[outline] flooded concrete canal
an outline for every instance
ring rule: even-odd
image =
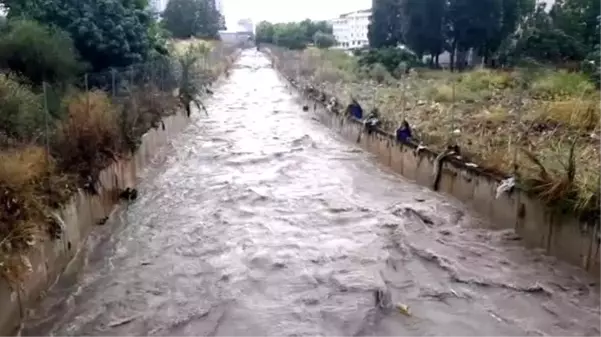
[[[283,335],[287,336],[320,335],[599,335],[599,292],[585,272],[521,247],[519,240],[509,232],[491,231],[461,204],[416,185],[388,171],[367,154],[311,118],[311,112],[305,112],[263,55],[255,51],[244,51],[231,75],[206,103],[210,115],[194,114],[190,126],[159,155],[139,186],[140,199],[118,211],[112,224],[97,228],[81,256],[81,271],[66,276],[53,288],[24,326],[23,335]],[[410,314],[400,311],[398,305],[408,305]]]

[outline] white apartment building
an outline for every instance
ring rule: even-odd
[[[369,46],[368,35],[368,26],[370,21],[371,9],[366,9],[340,15],[339,17],[330,21],[333,28],[333,34],[337,41],[337,48],[342,49],[355,49]]]

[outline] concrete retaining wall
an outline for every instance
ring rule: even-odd
[[[85,193],[81,190],[62,209],[57,211],[57,216],[61,219],[64,226],[61,239],[52,241],[48,240],[36,246],[28,256],[32,266],[32,270],[18,290],[12,289],[4,279],[0,277],[0,335],[15,335],[28,309],[37,304],[47,289],[51,287],[80,249],[85,245],[87,236],[91,232],[101,219],[109,216],[118,200],[118,192],[127,187],[135,186],[137,176],[149,163],[162,146],[166,144],[170,138],[179,133],[188,123],[188,118],[182,114],[168,117],[164,119],[165,128],[152,129],[143,136],[142,143],[139,149],[131,159],[115,162],[100,173],[98,195],[93,196]]]
[[[515,188],[509,193],[503,193],[497,200],[496,192],[502,178],[468,166],[461,162],[444,160],[442,166],[438,191],[458,199],[489,220],[493,229],[514,229],[526,245],[532,248],[543,248],[548,254],[583,268],[599,279],[600,265],[599,223],[591,224],[580,222],[578,218],[570,214],[560,215],[553,212],[540,201],[530,196],[524,191]],[[322,103],[308,97],[303,97],[304,103],[317,115],[321,122],[340,133],[348,140],[359,143],[362,148],[376,155],[379,161],[389,166],[396,172],[424,186],[432,187],[435,177],[434,173],[436,154],[428,150],[417,152],[415,145],[398,143],[393,135],[380,130],[369,135],[364,130],[364,126],[360,121],[328,111]]]

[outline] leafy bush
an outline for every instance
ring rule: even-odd
[[[536,78],[531,87],[532,93],[536,96],[551,99],[565,97],[581,97],[585,95],[588,95],[596,91],[595,86],[585,74],[581,73],[572,73],[565,71],[549,71]]]
[[[78,61],[77,53],[71,39],[68,34],[62,31],[42,25],[38,22],[26,20],[12,20],[8,22],[7,33],[0,37],[0,67],[9,69],[27,78],[35,84],[40,85],[42,81],[66,83],[70,81],[76,74],[82,70],[82,66]]]
[[[421,64],[415,54],[408,50],[404,49],[389,47],[391,48],[374,49],[360,54],[358,62],[360,66],[370,66],[377,63],[381,64],[386,68],[389,73],[394,73],[399,65],[404,62],[407,65],[408,69],[412,68]]]
[[[15,18],[25,17],[53,27],[58,27],[69,33],[82,59],[89,64],[94,71],[102,71],[112,67],[125,67],[130,65],[147,61],[152,49],[156,47],[156,40],[152,40],[150,28],[154,21],[146,1],[85,0],[72,1],[56,0],[46,0],[42,1],[5,1],[4,3],[8,8],[8,18]]]
[[[526,30],[516,42],[515,48],[508,53],[510,58],[516,60],[525,57],[529,57],[542,62],[560,63],[567,60],[580,60],[586,55],[585,48],[579,40],[559,29],[547,29],[533,28]]]
[[[273,41],[276,45],[280,46],[294,50],[298,50],[306,48],[307,42],[304,37],[301,31],[297,30],[294,26],[290,25],[291,26],[285,26],[280,29],[274,32]]]
[[[0,276],[13,283],[22,280],[23,276],[27,274],[29,265],[18,255],[9,254],[15,251],[25,252],[39,241],[60,235],[61,231],[60,225],[50,217],[50,210],[68,199],[70,188],[68,180],[55,174],[54,161],[43,148],[35,145],[31,145],[0,151],[0,207]]]
[[[503,89],[513,86],[514,83],[510,73],[488,70],[490,69],[481,68],[465,73],[461,76],[461,83],[468,89],[476,91],[482,90]]]
[[[326,49],[331,47],[335,45],[336,44],[336,40],[333,35],[324,33],[320,31],[319,31],[317,32],[316,32],[313,38],[316,47],[323,49]]]
[[[41,104],[41,97],[33,92],[29,86],[20,83],[14,78],[5,74],[0,74],[0,136],[12,138],[18,141],[31,141],[40,132],[44,125],[44,116]]]
[[[379,83],[385,83],[391,80],[392,78],[391,74],[389,73],[387,68],[383,65],[380,63],[375,63],[369,68],[368,73],[369,78],[373,79],[374,80]]]

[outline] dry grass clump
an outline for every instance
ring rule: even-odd
[[[172,41],[176,54],[176,55],[180,55],[184,53],[191,47],[205,48],[211,50],[215,48],[216,42],[212,40],[206,40],[194,38],[188,39],[176,39]]]
[[[598,213],[600,164],[599,141],[601,115],[599,105],[600,95],[588,78],[582,74],[548,70],[515,69],[510,71],[478,69],[461,73],[418,69],[400,80],[391,80],[383,76],[371,76],[363,70],[352,66],[354,57],[336,52],[335,57],[326,52],[308,50],[294,56],[276,49],[272,51],[282,71],[295,78],[296,60],[302,59],[304,81],[308,81],[343,100],[354,96],[367,110],[378,107],[389,131],[393,131],[406,118],[412,126],[419,139],[434,150],[441,150],[451,143],[456,143],[461,147],[464,157],[484,168],[511,176],[516,166],[518,174],[531,190],[552,205],[561,204],[571,211]],[[321,75],[338,72],[345,73],[334,76]],[[522,89],[525,81],[528,89]]]
[[[173,94],[159,90],[154,85],[149,85],[143,87],[133,88],[128,98],[120,107],[121,112],[119,118],[119,123],[121,127],[121,135],[123,138],[125,149],[133,153],[137,150],[141,143],[142,136],[151,128],[156,129],[160,128],[164,129],[163,118],[167,117],[176,113],[178,105],[177,99]]]
[[[78,185],[93,193],[99,172],[111,162],[137,148],[143,135],[151,128],[164,128],[162,118],[176,113],[180,104],[172,89],[167,89],[164,82],[160,83],[161,91],[156,82],[148,85],[148,79],[143,79],[144,84],[126,86],[124,94],[110,98],[106,92],[99,90],[81,92],[74,89],[64,95],[59,105],[63,113],[53,117],[45,114],[42,104],[43,99],[30,88],[11,76],[0,74],[0,276],[15,284],[22,280],[32,268],[26,254],[40,240],[56,238],[61,234],[61,226],[52,213],[66,202]],[[190,66],[185,69],[186,83],[203,84],[214,79],[226,66],[230,66],[234,59],[224,60],[218,56],[231,55],[233,50],[220,49],[224,54],[215,55],[201,68]],[[194,42],[184,44],[195,62],[222,46]],[[188,93],[193,96],[201,94],[202,86],[193,86]],[[44,131],[49,133],[49,150],[45,148]],[[180,73],[170,75],[179,82],[184,75]]]
[[[78,172],[83,179],[94,178],[109,162],[117,158],[122,148],[122,134],[119,124],[119,116],[117,107],[113,105],[107,94],[102,91],[97,90],[88,92],[76,92],[64,98],[63,104],[67,112],[67,117],[57,126],[55,139],[52,143],[53,152],[58,159],[62,170],[69,172]]]
[[[10,254],[16,252],[25,253],[37,243],[49,237],[53,238],[59,236],[61,232],[60,225],[51,216],[50,210],[68,199],[70,186],[66,177],[61,177],[56,175],[54,163],[43,148],[33,145],[0,151],[0,275],[11,281],[16,281],[22,277],[27,268],[26,257]],[[20,263],[13,263],[15,259]]]

